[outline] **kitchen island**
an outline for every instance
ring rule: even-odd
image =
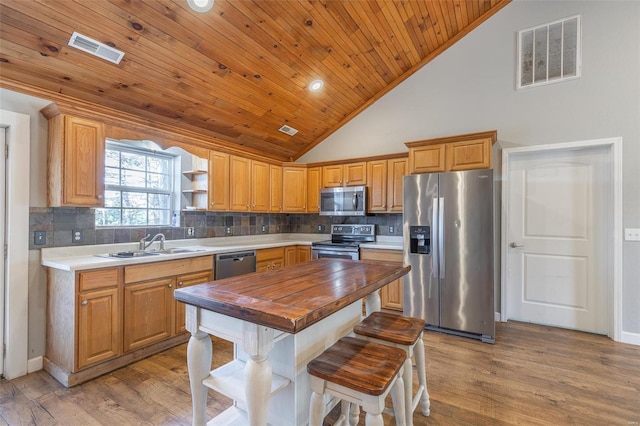
[[[325,258],[268,272],[251,274],[197,285],[174,291],[175,298],[186,304],[186,328],[192,334],[188,348],[188,363],[193,403],[193,425],[205,425],[207,389],[211,388],[233,399],[235,404],[208,424],[295,425],[307,425],[310,393],[306,364],[350,330],[361,319],[362,309],[361,299],[366,297],[368,313],[380,308],[378,289],[408,273],[410,268],[396,263],[387,263]],[[235,342],[235,360],[211,372],[212,346],[209,334]]]

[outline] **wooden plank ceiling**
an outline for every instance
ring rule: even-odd
[[[0,86],[53,100],[73,99],[110,108],[148,120],[194,132],[214,146],[239,146],[243,150],[283,161],[295,160],[421,67],[506,5],[511,0],[409,0],[403,1],[275,0],[216,0],[212,10],[203,14],[192,11],[184,0],[0,0]],[[122,63],[115,65],[68,46],[69,37],[75,31],[126,52]],[[309,83],[318,77],[326,82],[321,91],[313,93],[308,90]],[[289,136],[277,130],[285,124],[299,130],[295,136]]]

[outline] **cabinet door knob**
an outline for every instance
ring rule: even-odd
[[[178,281],[178,286],[181,287],[183,286],[183,282],[181,280],[179,283]]]
[[[88,305],[88,300],[83,300],[81,303],[82,306],[84,306]]]
[[[172,288],[173,286],[173,284],[169,284],[168,287],[168,288]]]
[[[211,201],[211,204],[212,206],[216,204],[215,203],[214,201]]]
[[[99,199],[103,199],[103,195],[98,195],[97,198]]]

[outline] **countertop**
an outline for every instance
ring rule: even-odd
[[[314,242],[326,240],[331,237],[327,234],[270,234],[259,235],[178,240],[165,240],[165,249],[187,247],[197,251],[130,258],[105,257],[109,253],[138,249],[138,243],[132,243],[72,246],[41,249],[41,264],[47,267],[67,271],[75,271],[155,262],[239,251],[296,245],[310,245]],[[361,244],[361,248],[402,250],[402,237],[378,236],[375,243]],[[157,248],[159,243],[155,242],[151,248]]]
[[[358,261],[343,259],[322,258],[312,262],[306,262],[271,271],[261,272],[257,281],[255,273],[210,282],[177,290],[173,293],[177,300],[211,311],[290,333],[296,333],[366,296],[408,273],[410,266],[374,261]]]

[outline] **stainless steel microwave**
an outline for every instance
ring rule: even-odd
[[[330,216],[366,216],[367,191],[365,186],[354,186],[350,187],[324,188],[320,192],[320,201],[319,214]]]

